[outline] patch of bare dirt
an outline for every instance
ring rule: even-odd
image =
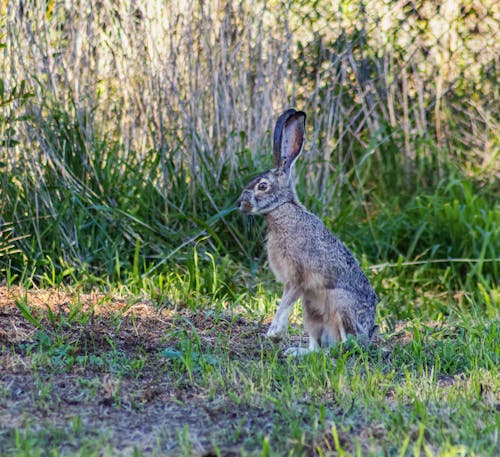
[[[223,334],[230,349],[229,354],[235,357],[250,357],[259,354],[259,336],[262,329],[240,318],[218,316],[181,310],[158,309],[146,300],[131,304],[119,298],[109,298],[100,294],[81,294],[51,290],[42,291],[0,287],[0,453],[9,452],[15,430],[28,430],[39,437],[43,430],[47,430],[47,445],[70,451],[89,441],[109,446],[119,455],[131,455],[136,448],[145,453],[160,449],[161,455],[175,455],[179,450],[179,442],[188,442],[193,455],[214,455],[214,444],[234,456],[243,436],[238,437],[237,430],[246,428],[245,423],[266,422],[259,409],[239,411],[232,400],[222,393],[210,399],[187,380],[179,383],[174,364],[160,355],[162,349],[176,345],[176,332],[196,332],[204,347],[213,347]],[[143,360],[144,366],[130,373],[119,374],[105,366],[76,364],[59,369],[38,359],[41,351],[34,350],[40,343],[40,332],[46,332],[63,340],[70,356],[102,356],[113,350],[131,360]],[[28,321],[16,304],[17,299],[28,305],[36,322]],[[54,349],[49,343],[47,351],[57,351],[57,345]]]

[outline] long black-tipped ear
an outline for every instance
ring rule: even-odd
[[[304,142],[305,124],[306,114],[301,111],[297,111],[293,109],[289,109],[282,114],[277,120],[274,135],[274,141],[273,148],[275,167],[280,169],[285,172],[288,172],[292,164],[299,155],[302,150]]]

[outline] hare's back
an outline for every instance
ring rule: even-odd
[[[286,239],[280,238],[279,244],[284,247],[279,254],[284,259],[280,261],[288,267],[298,271],[299,279],[306,280],[310,277],[310,288],[323,287],[329,289],[341,288],[353,291],[362,291],[368,294],[372,289],[366,276],[352,253],[326,226],[318,217],[304,210],[295,226],[287,235]]]
[[[343,244],[328,230],[323,222],[315,215],[300,208],[288,208],[281,219],[277,218],[270,220],[267,246],[270,265],[278,280],[285,282],[289,281],[302,282],[308,277],[318,286],[328,287],[328,277],[338,269],[343,269],[343,264],[352,262],[347,258],[350,254]],[[318,283],[320,277],[322,285]]]

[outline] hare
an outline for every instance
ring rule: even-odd
[[[307,211],[297,198],[293,180],[293,165],[303,149],[306,113],[289,108],[279,117],[275,126],[273,150],[275,168],[259,175],[246,186],[237,202],[238,209],[249,215],[265,215],[268,225],[267,253],[270,266],[277,280],[284,285],[281,303],[265,336],[278,340],[286,333],[289,314],[295,302],[300,298],[303,306],[304,327],[309,336],[309,348],[293,347],[286,351],[287,355],[301,355],[345,341],[348,335],[352,335],[362,342],[369,342],[376,329],[375,316],[377,297],[364,273],[350,251],[330,232],[319,218]]]

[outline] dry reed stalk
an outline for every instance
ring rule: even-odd
[[[188,167],[192,192],[200,185],[214,211],[220,210],[210,196],[212,183],[221,183],[227,170],[230,181],[239,178],[241,165],[258,168],[270,140],[269,131],[278,112],[291,105],[299,105],[310,113],[308,148],[312,154],[304,159],[309,183],[315,183],[318,197],[326,204],[336,192],[327,184],[337,164],[355,167],[373,138],[381,145],[380,126],[402,127],[406,181],[416,166],[415,140],[433,130],[440,144],[445,147],[443,122],[449,122],[443,110],[456,96],[457,74],[464,89],[478,87],[487,97],[474,101],[486,114],[495,116],[492,82],[478,80],[480,73],[498,64],[499,47],[497,37],[500,19],[492,1],[474,2],[463,6],[469,15],[464,19],[455,13],[460,1],[449,2],[431,16],[428,1],[390,4],[377,0],[362,2],[343,14],[332,7],[330,2],[315,2],[318,14],[306,3],[298,5],[265,2],[174,2],[107,0],[97,2],[55,0],[50,11],[42,1],[28,8],[21,2],[8,2],[6,13],[6,48],[0,57],[8,86],[25,79],[36,93],[30,111],[35,121],[26,123],[15,160],[20,160],[36,143],[47,161],[58,162],[42,131],[52,105],[73,113],[83,139],[82,159],[92,174],[99,175],[90,150],[96,137],[119,139],[123,163],[142,162],[153,151],[160,151],[161,159],[155,183],[167,202],[173,173]],[[462,115],[470,125],[463,134],[474,129],[486,148],[492,125],[476,119],[471,109]],[[29,166],[36,169],[40,160],[31,156]],[[383,163],[385,157],[377,147],[376,156]],[[175,168],[169,172],[167,164],[171,159]],[[247,147],[249,157],[238,156]]]

